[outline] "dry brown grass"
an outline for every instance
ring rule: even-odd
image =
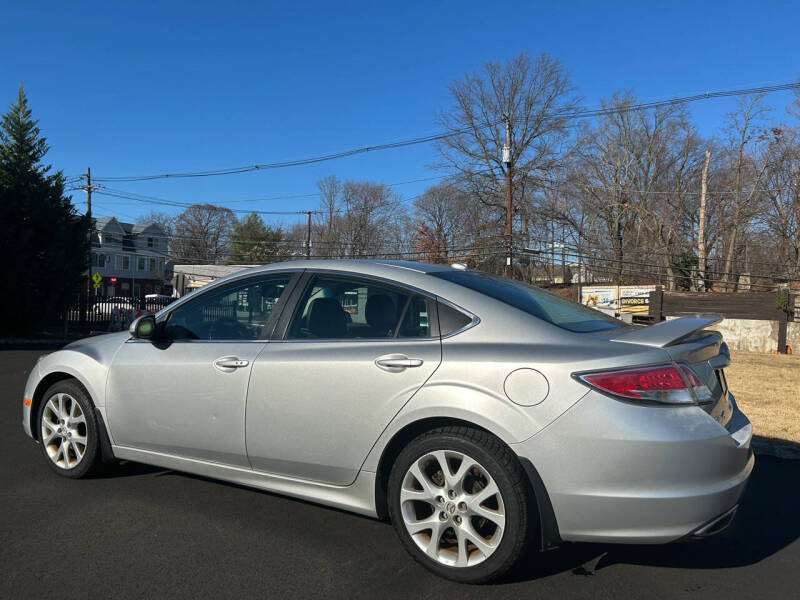
[[[753,425],[755,435],[773,438],[800,442],[800,355],[776,355],[762,354],[739,351],[732,351],[732,363],[725,371],[729,386],[743,412],[748,416]]]

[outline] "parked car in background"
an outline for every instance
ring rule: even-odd
[[[92,309],[95,314],[101,317],[111,318],[115,309],[119,311],[131,311],[135,312],[138,308],[139,303],[137,299],[128,297],[109,297],[94,301]]]
[[[147,294],[144,298],[145,302],[144,303],[148,311],[152,312],[156,312],[172,303],[177,298],[162,294]]]
[[[755,462],[750,447],[752,428],[727,387],[724,370],[731,360],[720,333],[704,329],[720,321],[713,316],[685,317],[646,327],[633,326],[534,287],[463,268],[392,261],[304,261],[261,266],[218,280],[131,325],[130,331],[78,341],[39,360],[25,387],[23,425],[55,472],[70,478],[86,476],[100,460],[131,460],[252,486],[391,521],[402,544],[415,559],[435,573],[462,582],[484,582],[502,575],[530,545],[543,550],[569,541],[657,544],[710,535],[730,524]]]

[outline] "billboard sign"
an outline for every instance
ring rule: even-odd
[[[656,289],[656,285],[625,286],[600,285],[596,286],[586,286],[581,289],[581,303],[587,306],[607,310],[612,310],[622,313],[647,313],[649,309],[649,294]]]

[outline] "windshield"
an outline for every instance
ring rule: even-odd
[[[596,310],[571,301],[536,287],[508,279],[495,277],[478,271],[453,271],[434,272],[430,275],[458,284],[506,303],[542,320],[572,332],[590,333],[623,327],[622,322]]]

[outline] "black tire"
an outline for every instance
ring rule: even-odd
[[[66,379],[56,383],[46,391],[38,408],[36,423],[40,446],[47,463],[53,471],[62,476],[75,479],[85,477],[96,471],[101,461],[101,454],[99,444],[98,424],[96,419],[94,405],[87,391],[76,379]],[[81,427],[81,433],[85,432],[86,442],[84,453],[80,461],[73,468],[65,468],[55,463],[51,457],[47,446],[42,438],[42,419],[49,399],[60,393],[67,394],[77,402],[85,418],[85,429]]]
[[[388,510],[393,525],[404,547],[421,565],[444,578],[463,583],[484,583],[498,578],[511,568],[525,552],[532,524],[530,517],[533,501],[527,492],[522,468],[513,452],[497,438],[485,431],[463,426],[447,426],[427,432],[414,439],[403,450],[395,461],[388,482]],[[430,557],[420,548],[406,529],[401,510],[400,494],[403,481],[410,466],[428,453],[436,450],[455,451],[474,459],[487,471],[499,488],[505,512],[505,526],[499,545],[483,562],[470,566],[457,567],[444,564]]]

